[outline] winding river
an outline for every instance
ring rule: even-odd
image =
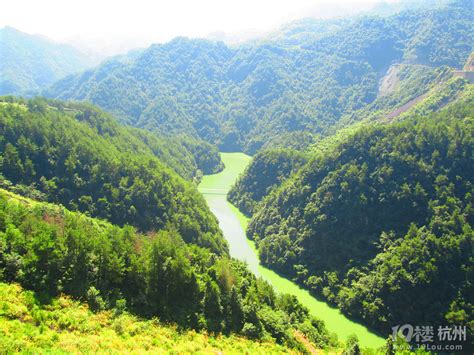
[[[289,280],[280,276],[271,270],[260,265],[256,248],[253,242],[247,239],[245,232],[248,220],[237,208],[227,201],[226,197],[227,193],[238,177],[244,170],[252,158],[242,153],[221,153],[221,158],[225,165],[225,169],[221,173],[205,176],[199,186],[199,190],[204,196],[211,210],[217,218],[224,235],[229,245],[230,256],[245,261],[253,272],[258,276],[268,281],[277,291],[293,294],[308,308],[313,315],[323,320],[329,331],[336,333],[341,340],[345,340],[349,335],[354,334],[358,337],[361,346],[374,348],[384,346],[384,339],[372,332],[364,326],[349,319],[336,308],[330,306],[326,303],[315,298],[308,292]]]

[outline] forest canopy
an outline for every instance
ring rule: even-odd
[[[224,255],[218,256],[209,249],[200,247],[192,243],[185,243],[177,230],[172,229],[144,234],[138,233],[131,226],[119,227],[58,206],[34,201],[0,190],[0,281],[10,283],[15,282],[30,290],[37,291],[41,303],[62,293],[88,303],[90,309],[97,312],[111,308],[118,316],[126,310],[146,318],[158,317],[162,323],[172,322],[182,328],[190,328],[215,334],[239,334],[249,339],[272,340],[303,352],[303,345],[295,339],[295,330],[299,331],[320,347],[337,346],[337,340],[327,332],[323,322],[310,316],[308,310],[298,303],[294,296],[276,293],[268,283],[255,277],[242,262],[230,259]]]
[[[130,224],[143,231],[158,230],[172,226],[177,229],[185,241],[191,241],[210,248],[220,253],[225,252],[227,248],[215,218],[209,211],[203,197],[198,193],[194,184],[181,178],[171,167],[190,177],[197,168],[195,160],[187,150],[178,143],[162,142],[147,132],[120,126],[106,114],[96,108],[86,104],[68,104],[40,99],[18,100],[7,98],[0,102],[0,174],[12,184],[26,186],[35,196],[120,225]],[[192,140],[189,145],[194,149]]]
[[[309,162],[262,201],[249,226],[248,235],[257,241],[261,262],[295,279],[346,312],[383,331],[388,331],[393,324],[445,324],[472,324],[472,276],[473,219],[472,206],[474,166],[473,155],[473,134],[474,100],[472,95],[464,100],[430,116],[415,116],[398,123],[383,125],[364,126],[322,154],[314,153]]]
[[[342,118],[370,105],[379,97],[380,81],[394,65],[402,65],[401,77],[413,83],[381,103],[392,108],[422,94],[436,77],[433,68],[444,66],[461,68],[473,49],[474,38],[472,25],[473,11],[470,0],[458,0],[438,8],[405,11],[389,17],[363,17],[335,25],[333,21],[309,20],[298,23],[298,32],[308,32],[308,36],[293,36],[289,43],[281,31],[268,39],[236,47],[229,47],[223,43],[200,39],[177,38],[165,44],[156,44],[129,58],[110,59],[97,68],[63,79],[44,92],[47,96],[64,99],[87,100],[115,114],[122,122],[163,134],[185,133],[217,145],[222,151],[242,151],[253,154],[263,147],[281,147],[280,142],[290,145],[296,143],[299,150],[312,143],[312,136],[327,135]]]

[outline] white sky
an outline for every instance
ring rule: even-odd
[[[0,8],[0,28],[7,25],[32,34],[41,34],[58,41],[92,42],[107,44],[122,42],[124,46],[136,47],[154,42],[163,42],[180,35],[192,37],[204,37],[213,32],[235,33],[241,31],[267,31],[291,20],[308,16],[319,17],[327,16],[328,3],[340,5],[342,9],[367,7],[383,0],[209,0],[38,0],[2,0]],[[398,0],[387,0],[391,2]]]

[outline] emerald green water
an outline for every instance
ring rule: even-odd
[[[357,335],[361,346],[374,348],[384,346],[384,339],[372,332],[364,326],[353,321],[344,316],[340,311],[317,299],[308,292],[289,280],[282,277],[271,270],[260,265],[256,248],[253,242],[247,239],[245,232],[249,220],[234,206],[227,201],[226,196],[228,191],[251,160],[251,157],[241,153],[221,153],[221,158],[225,165],[225,169],[221,173],[204,176],[198,188],[204,196],[211,210],[217,218],[220,226],[229,245],[230,256],[245,261],[253,272],[258,276],[268,281],[279,292],[294,294],[310,311],[313,315],[323,320],[328,330],[337,334],[340,340],[344,340],[351,334]]]

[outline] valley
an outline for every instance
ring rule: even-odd
[[[231,257],[244,261],[248,264],[250,270],[267,281],[279,292],[288,293],[297,297],[300,302],[309,309],[310,313],[324,321],[329,331],[336,333],[339,339],[345,341],[349,335],[354,334],[358,337],[361,347],[377,348],[384,345],[384,338],[372,332],[366,327],[351,320],[342,314],[341,311],[314,297],[306,290],[302,289],[296,284],[273,271],[261,265],[259,261],[257,251],[253,242],[247,239],[245,232],[249,219],[226,199],[227,193],[239,176],[250,162],[251,157],[243,153],[221,153],[221,158],[225,166],[224,170],[217,174],[205,175],[199,186],[199,190],[204,196],[212,212],[217,218],[225,238],[229,244],[229,249]]]
[[[474,353],[474,256],[474,8],[471,0],[376,0],[368,13],[344,15],[346,11],[334,10],[334,19],[309,9],[271,26],[257,38],[231,43],[222,36],[207,36],[202,26],[218,19],[217,30],[228,26],[223,9],[200,1],[195,12],[183,4],[175,14],[168,7],[177,2],[112,2],[103,8],[78,3],[75,10],[87,9],[87,17],[78,15],[77,36],[104,36],[104,44],[93,54],[73,41],[61,40],[73,24],[54,22],[70,16],[71,2],[60,8],[45,1],[36,8],[7,3],[0,19],[0,353],[88,353],[93,352],[266,354],[270,353],[366,355],[427,354],[433,345],[455,346],[464,353]],[[244,13],[230,15],[240,25],[255,14],[255,23],[264,24],[273,15],[274,1],[261,9],[250,0]],[[136,33],[146,42],[131,40],[127,48],[109,57],[106,41],[128,42],[126,34]],[[127,14],[115,35],[109,9]],[[29,28],[14,16],[52,24],[50,30],[32,22]],[[350,11],[358,0],[332,0]],[[297,9],[297,2],[285,1],[285,14]],[[455,344],[448,339],[452,332],[465,337]],[[160,14],[176,24],[174,30],[158,18]],[[420,337],[419,328],[432,335]],[[234,4],[244,10],[244,0]]]

